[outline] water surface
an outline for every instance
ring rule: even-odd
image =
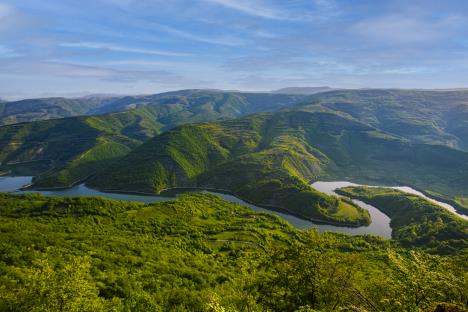
[[[427,196],[421,192],[407,186],[382,186],[366,185],[362,185],[346,181],[333,181],[331,182],[315,182],[311,186],[322,192],[328,194],[336,195],[335,190],[340,188],[352,186],[358,186],[373,187],[386,188],[398,190],[402,192],[419,196],[446,209],[452,213],[468,221],[468,216],[458,213],[455,208],[451,205],[431,198]]]
[[[315,228],[321,232],[331,231],[332,232],[338,232],[350,234],[368,234],[379,235],[386,238],[391,238],[391,229],[389,226],[389,218],[372,206],[359,202],[360,206],[369,210],[373,221],[370,226],[364,226],[356,228],[350,227],[319,224],[293,216],[288,214],[270,210],[250,204],[232,195],[220,193],[203,191],[212,194],[217,195],[229,202],[238,203],[251,208],[256,211],[270,213],[278,216],[300,229]],[[174,197],[151,196],[116,193],[101,192],[87,187],[83,184],[66,189],[56,190],[30,190],[22,191],[18,190],[23,186],[31,183],[32,177],[0,177],[0,191],[4,192],[21,193],[26,193],[37,192],[47,196],[59,197],[68,196],[97,196],[117,200],[149,203],[166,201],[174,199]],[[330,194],[329,189],[323,189],[322,191]]]

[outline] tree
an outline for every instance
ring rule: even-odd
[[[102,311],[111,309],[112,307],[106,305],[103,299],[98,297],[98,290],[94,284],[89,280],[89,271],[91,266],[90,259],[86,257],[72,257],[61,266],[54,266],[46,259],[38,260],[34,262],[34,267],[23,269],[16,269],[16,274],[19,279],[16,283],[12,283],[9,287],[3,286],[1,292],[3,295],[4,309],[8,311],[68,311],[72,312],[77,311]]]
[[[309,307],[307,309],[332,311],[349,305],[356,300],[360,300],[355,294],[355,289],[353,285],[355,273],[360,262],[359,255],[341,253],[334,250],[333,245],[336,243],[332,237],[324,235],[320,235],[315,231],[307,231],[304,235],[302,244],[295,244],[288,248],[280,250],[273,254],[269,262],[264,265],[270,268],[268,273],[264,274],[264,279],[260,281],[259,287],[262,294],[260,300],[268,306],[276,310],[287,311],[294,311],[299,308]]]

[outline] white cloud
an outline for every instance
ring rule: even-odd
[[[166,51],[155,49],[148,49],[127,47],[105,43],[87,42],[75,42],[73,43],[61,43],[60,46],[65,47],[73,48],[90,49],[102,50],[118,52],[136,53],[141,54],[146,54],[166,56],[187,56],[191,55],[187,53]]]
[[[179,37],[195,41],[212,44],[218,45],[233,46],[238,46],[246,44],[246,41],[240,38],[232,36],[225,36],[217,37],[205,36],[191,33],[170,27],[169,26],[161,25],[160,28],[168,33],[175,35]]]
[[[20,55],[13,50],[2,45],[0,45],[0,58],[9,57],[15,57]]]
[[[7,4],[0,3],[0,22],[5,18],[10,15],[12,14],[13,10],[10,6],[6,5]]]
[[[283,20],[287,20],[291,18],[282,12],[282,10],[268,5],[264,3],[257,0],[205,0],[205,1],[217,4],[249,15],[254,16],[270,19]]]
[[[5,34],[12,34],[17,36],[19,31],[37,26],[40,22],[39,18],[32,16],[26,15],[14,8],[14,7],[4,3],[0,3],[0,35]]]
[[[458,15],[451,15],[436,20],[425,18],[419,16],[397,15],[387,15],[363,20],[355,24],[351,27],[351,31],[369,39],[389,43],[429,43],[441,39],[450,37],[452,32],[464,25],[464,18]]]
[[[0,65],[3,72],[12,75],[20,75],[30,77],[36,76],[47,77],[61,77],[83,79],[95,79],[117,83],[126,83],[138,81],[143,82],[153,82],[165,85],[174,85],[204,83],[208,84],[210,82],[198,82],[184,77],[178,74],[163,70],[122,70],[105,67],[91,66],[76,64],[51,61],[39,61],[18,60],[14,61],[0,61]]]

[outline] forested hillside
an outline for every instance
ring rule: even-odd
[[[203,194],[187,194],[174,201],[148,205],[105,200],[97,198],[72,198],[54,199],[36,195],[0,195],[0,311],[277,311],[436,311],[436,307],[452,307],[453,311],[463,311],[467,301],[466,251],[460,250],[447,256],[428,253],[424,244],[417,250],[400,248],[398,243],[370,236],[350,236],[335,234],[318,234],[314,231],[299,231],[274,216],[254,212],[247,208],[225,202],[215,196]]]
[[[162,123],[168,124],[214,120],[218,118],[233,118],[250,113],[270,111],[291,105],[301,103],[306,97],[305,95],[231,92],[212,90],[182,90],[171,92],[140,96],[90,96],[72,99],[64,98],[45,98],[6,102],[0,102],[0,125],[5,125],[23,122],[27,122],[60,118],[85,115],[99,115],[127,110],[147,106],[153,106],[148,110],[155,113],[168,115],[168,120]]]
[[[438,205],[431,202],[416,195],[406,194],[396,190],[385,188],[351,187],[347,187],[337,191],[343,195],[361,200],[376,207],[391,218],[392,238],[399,241],[406,246],[424,246],[428,248],[434,248],[439,252],[449,253],[468,249],[468,222],[462,219]]]
[[[113,100],[112,98],[79,98],[75,99],[59,98],[43,98],[39,99],[30,99],[17,101],[3,102],[0,101],[0,125],[4,125],[41,120],[60,118],[82,115],[86,115],[101,105],[105,105]]]
[[[412,143],[377,130],[357,121],[332,113],[282,112],[281,113],[253,115],[245,118],[230,121],[181,126],[155,137],[91,179],[88,184],[103,190],[138,191],[159,193],[167,189],[178,187],[199,187],[226,190],[257,204],[283,208],[299,215],[327,220],[348,222],[361,216],[347,207],[333,211],[330,207],[341,207],[318,199],[308,182],[321,178],[372,181],[382,183],[411,185],[452,195],[467,196],[468,170],[468,153],[442,146]]]
[[[217,91],[188,90],[154,96],[133,98],[127,97],[105,107],[102,111],[123,109],[123,112],[111,113],[97,116],[79,117],[24,123],[0,127],[0,160],[2,171],[17,174],[36,175],[35,185],[39,187],[64,187],[80,181],[109,164],[112,160],[124,155],[141,143],[161,132],[180,124],[194,122],[232,118],[253,112],[274,110],[297,102],[302,97],[283,95],[226,93]],[[137,108],[130,109],[126,106],[136,102],[140,103]]]
[[[372,89],[370,90],[339,90],[317,94],[308,98],[306,103],[294,108],[294,110],[315,111],[331,110],[348,116],[386,132],[394,134],[418,143],[439,144],[461,149],[468,149],[468,90],[451,91],[387,90]]]
[[[259,204],[285,209],[300,215],[324,220],[362,224],[367,222],[366,215],[345,203],[339,204],[316,201],[320,196],[310,189],[308,182],[319,179],[342,179],[375,184],[401,184],[410,185],[452,202],[462,210],[466,209],[468,153],[465,149],[466,91],[352,90],[336,90],[308,96],[260,93],[246,93],[199,90],[185,90],[149,96],[123,97],[95,109],[94,114],[116,110],[123,111],[95,116],[86,116],[18,124],[0,127],[0,152],[1,172],[34,175],[34,187],[65,187],[92,177],[88,184],[99,188],[132,191],[159,192],[167,188],[180,187],[209,187],[227,190]],[[244,119],[178,127],[173,131],[164,132],[183,124],[228,119],[265,111],[277,111],[271,114],[256,114]],[[139,145],[160,134],[139,149]],[[341,207],[332,213],[328,207]]]

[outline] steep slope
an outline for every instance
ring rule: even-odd
[[[330,116],[309,114],[303,118],[295,114],[282,114],[272,115],[266,114],[249,117],[244,119],[217,123],[183,126],[167,132],[151,140],[103,172],[91,178],[88,184],[105,190],[119,190],[153,192],[157,193],[173,187],[198,187],[223,189],[260,205],[282,208],[302,217],[353,224],[368,223],[368,214],[360,209],[333,197],[329,197],[314,190],[308,184],[309,179],[320,176],[329,159],[304,141],[304,132],[297,129],[307,124],[311,128],[316,127]],[[342,126],[350,128],[356,127],[355,123],[347,123],[345,119]]]
[[[129,127],[133,127],[136,120],[120,118],[118,123],[114,123],[114,127],[99,128],[93,125],[93,118],[79,117],[19,124],[4,127],[0,127],[0,162],[4,171],[9,171],[37,175],[34,180],[36,186],[50,186],[63,187],[82,180],[109,162],[127,153],[139,144],[139,140],[123,132]]]
[[[338,90],[309,96],[307,103],[294,108],[294,110],[315,111],[330,111],[337,112],[382,130],[418,143],[440,144],[461,149],[468,149],[468,90],[450,91],[389,90]]]
[[[303,216],[341,221],[361,215],[346,209],[332,210],[341,204],[322,197],[311,189],[308,182],[319,178],[348,179],[394,184],[401,183],[456,196],[467,195],[468,171],[468,153],[441,146],[412,143],[378,131],[369,126],[335,114],[325,113],[287,112],[271,114],[260,114],[241,119],[215,123],[208,123],[182,126],[155,137],[91,179],[88,184],[103,190],[139,191],[157,193],[173,187],[200,187],[226,190],[260,205],[280,207]]]
[[[296,103],[299,98],[295,96],[225,93],[218,91],[187,90],[155,96],[147,103],[126,111],[96,116],[78,117],[18,124],[0,127],[0,159],[2,171],[24,174],[37,175],[33,182],[36,187],[64,187],[84,179],[116,158],[125,154],[137,145],[163,131],[184,123],[223,119],[239,116],[252,112],[274,109]],[[116,109],[124,109],[118,103],[111,106]]]

